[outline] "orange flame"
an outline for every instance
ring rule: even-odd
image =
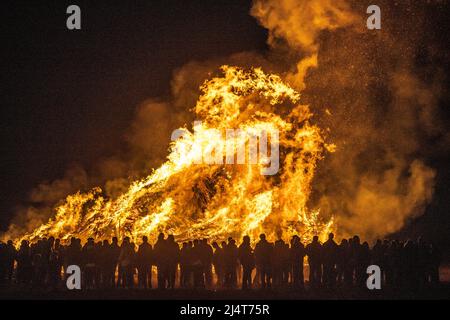
[[[206,81],[201,88],[202,93],[193,110],[203,123],[194,127],[193,134],[184,128],[185,134],[171,144],[167,161],[145,178],[131,184],[126,192],[114,199],[105,199],[100,188],[95,188],[86,193],[78,193],[68,196],[63,204],[55,208],[56,215],[46,223],[15,241],[27,240],[34,241],[40,238],[52,236],[66,240],[73,236],[86,240],[89,236],[99,240],[105,238],[130,236],[134,242],[144,234],[154,240],[158,232],[172,233],[179,241],[201,238],[222,240],[230,236],[239,238],[246,234],[254,238],[264,231],[269,239],[282,238],[286,240],[297,233],[306,241],[316,234],[322,238],[334,228],[333,219],[324,222],[318,210],[308,210],[307,205],[316,166],[326,150],[333,152],[335,147],[325,143],[321,129],[310,123],[311,114],[308,107],[297,103],[300,97],[299,93],[283,82],[279,76],[266,74],[259,68],[247,70],[229,66],[222,66],[223,75]],[[262,176],[259,170],[265,165],[262,158],[257,164],[207,164],[197,162],[205,150],[218,150],[229,143],[223,135],[212,134],[211,128],[223,133],[230,128],[250,133],[256,130],[279,131],[280,171],[274,176]],[[237,147],[246,147],[248,141],[237,136],[232,149],[235,153]]]

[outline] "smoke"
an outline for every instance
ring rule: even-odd
[[[349,4],[345,1],[335,1],[331,0],[309,1],[285,0],[278,1],[274,0],[256,0],[251,10],[251,14],[258,19],[262,26],[269,30],[268,44],[276,49],[282,46],[286,45],[294,51],[302,53],[302,58],[295,63],[284,77],[301,92],[305,88],[304,79],[309,69],[318,67],[319,36],[322,31],[330,31],[353,24],[357,18],[349,9]],[[280,40],[285,41],[280,43]]]
[[[15,238],[21,235],[25,232],[29,232],[47,221],[50,217],[54,215],[54,206],[63,201],[67,195],[74,193],[89,186],[89,179],[88,175],[84,169],[74,163],[67,170],[64,177],[50,182],[42,182],[29,193],[28,205],[22,205],[16,208],[16,213],[7,231],[8,238]]]
[[[165,102],[159,102],[152,99],[141,104],[137,109],[135,119],[131,127],[131,131],[127,138],[134,152],[142,154],[142,158],[146,159],[149,166],[155,166],[165,158],[167,151],[170,134],[173,129],[174,122],[176,122],[176,117],[174,117],[169,105]]]
[[[347,2],[343,1],[324,0],[312,1],[286,0],[256,0],[251,10],[251,14],[258,19],[261,24],[269,30],[269,36],[268,43],[274,47],[280,38],[284,39],[292,49],[296,49],[305,50],[311,53],[317,52],[319,47],[318,38],[321,31],[326,30],[334,30],[354,23],[355,17],[351,11]]]
[[[34,189],[32,191],[30,195],[30,201],[36,204],[45,205],[45,206],[52,205],[63,198],[68,194],[75,192],[81,188],[88,186],[88,176],[85,170],[77,165],[74,165],[66,171],[65,175],[62,179],[58,179],[51,182],[44,182],[40,184]]]
[[[371,3],[360,1],[256,0],[251,12],[263,26],[269,29],[269,43],[274,50],[287,50],[282,47],[288,45],[292,68],[285,70],[284,77],[302,93],[303,102],[309,104],[316,114],[316,120],[330,132],[330,141],[337,144],[337,152],[330,155],[321,163],[314,185],[314,195],[310,205],[319,207],[323,215],[335,215],[339,236],[349,236],[357,233],[365,238],[372,239],[393,233],[401,229],[408,220],[422,214],[432,198],[436,172],[424,162],[429,140],[444,133],[444,126],[439,120],[438,100],[441,92],[442,70],[428,63],[428,70],[421,70],[417,61],[421,49],[425,46],[435,55],[440,53],[423,37],[427,7],[434,4],[417,4],[408,1],[404,8],[385,0],[377,3],[382,9],[382,31],[364,30],[366,21],[365,10]],[[414,11],[413,19],[408,15]]]
[[[398,164],[392,168],[384,171],[381,171],[372,176],[365,174],[357,179],[358,186],[353,189],[352,197],[348,199],[344,196],[343,200],[348,202],[348,211],[350,215],[346,217],[341,217],[338,223],[340,223],[348,235],[353,234],[363,234],[365,238],[372,239],[398,231],[404,224],[406,218],[412,218],[422,213],[426,205],[431,199],[433,192],[433,188],[435,173],[432,169],[426,166],[420,160],[415,160],[410,164]],[[403,171],[407,171],[408,175],[403,177],[402,176]]]

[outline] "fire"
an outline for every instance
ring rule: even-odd
[[[85,193],[80,192],[68,196],[63,204],[55,208],[55,216],[46,223],[17,240],[35,241],[40,238],[52,236],[66,240],[73,236],[86,240],[89,236],[99,240],[117,235],[120,239],[128,235],[135,242],[144,234],[154,240],[158,232],[171,233],[180,241],[206,237],[212,240],[223,240],[230,236],[238,238],[249,234],[254,240],[263,231],[271,241],[280,238],[287,240],[296,233],[306,240],[317,234],[322,238],[335,227],[332,219],[327,221],[322,218],[318,210],[312,210],[307,207],[316,166],[327,151],[333,152],[335,147],[326,143],[321,129],[310,122],[312,115],[307,106],[299,104],[300,94],[281,80],[279,76],[265,73],[259,68],[248,70],[230,66],[222,66],[222,75],[206,81],[201,88],[201,94],[193,110],[202,123],[194,125],[192,132],[183,127],[183,136],[172,142],[166,162],[146,177],[131,184],[126,192],[114,199],[105,199],[100,188],[95,188]],[[267,163],[263,156],[257,162],[232,163],[228,153],[225,160],[222,150],[232,151],[233,160],[238,148],[249,148],[246,136],[234,136],[231,147],[225,133],[229,129],[238,129],[242,132],[251,134],[256,131],[279,132],[280,168],[276,175],[261,175],[261,170]],[[211,163],[202,162],[205,153],[213,154],[217,162]]]

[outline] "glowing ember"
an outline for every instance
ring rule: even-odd
[[[17,241],[24,239],[34,241],[39,238],[52,236],[66,240],[73,236],[86,240],[89,236],[99,240],[105,238],[130,236],[134,241],[145,234],[153,240],[159,231],[171,233],[180,241],[196,238],[208,238],[212,240],[222,240],[230,236],[238,238],[249,234],[254,240],[260,232],[265,232],[270,240],[282,238],[286,240],[294,234],[298,234],[306,241],[316,234],[323,238],[333,227],[333,220],[323,221],[318,211],[311,211],[306,207],[316,166],[326,150],[334,152],[334,146],[325,144],[321,129],[308,121],[312,115],[307,106],[296,104],[301,96],[277,76],[266,74],[259,68],[246,71],[236,67],[222,66],[223,76],[206,81],[201,88],[202,94],[193,110],[201,122],[191,132],[184,128],[185,134],[171,144],[167,161],[142,180],[132,183],[127,192],[114,199],[105,200],[99,187],[85,193],[77,193],[67,197],[65,203],[56,208],[56,215],[46,223]],[[230,141],[225,141],[226,129],[237,129],[250,134],[256,130],[279,131],[280,167],[276,175],[260,175],[260,169],[265,166],[263,158],[256,163],[232,164],[226,160],[221,164],[199,163],[202,153],[220,149]],[[240,136],[235,136],[233,151],[241,147],[248,148],[248,141]]]

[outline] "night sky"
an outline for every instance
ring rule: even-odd
[[[61,177],[69,164],[78,163],[87,168],[95,160],[113,153],[123,141],[123,136],[132,119],[137,105],[149,97],[168,95],[173,71],[192,60],[201,60],[249,50],[263,50],[266,46],[266,30],[258,26],[254,18],[249,15],[250,1],[213,1],[207,6],[198,1],[76,1],[82,11],[82,30],[70,31],[66,29],[66,7],[73,3],[69,1],[47,1],[43,4],[14,1],[4,2],[2,12],[2,92],[1,96],[2,178],[0,224],[4,229],[14,212],[14,206],[26,200],[31,189],[41,182]]]
[[[116,153],[124,142],[123,136],[133,117],[137,105],[149,97],[164,97],[170,94],[170,82],[174,70],[193,60],[204,60],[244,51],[266,51],[267,32],[248,14],[252,2],[239,0],[213,1],[184,0],[180,1],[41,1],[34,3],[7,0],[2,2],[1,98],[1,135],[2,141],[0,207],[0,228],[6,229],[18,205],[27,203],[30,191],[42,181],[51,181],[62,176],[70,164],[77,163],[88,169],[98,159]],[[450,225],[448,196],[450,192],[448,162],[450,158],[449,154],[428,160],[438,171],[436,191],[433,202],[423,216],[409,223],[401,234],[415,236],[421,233],[434,234],[441,243],[449,243]],[[80,5],[82,12],[82,31],[70,31],[66,29],[66,7],[71,4]]]

